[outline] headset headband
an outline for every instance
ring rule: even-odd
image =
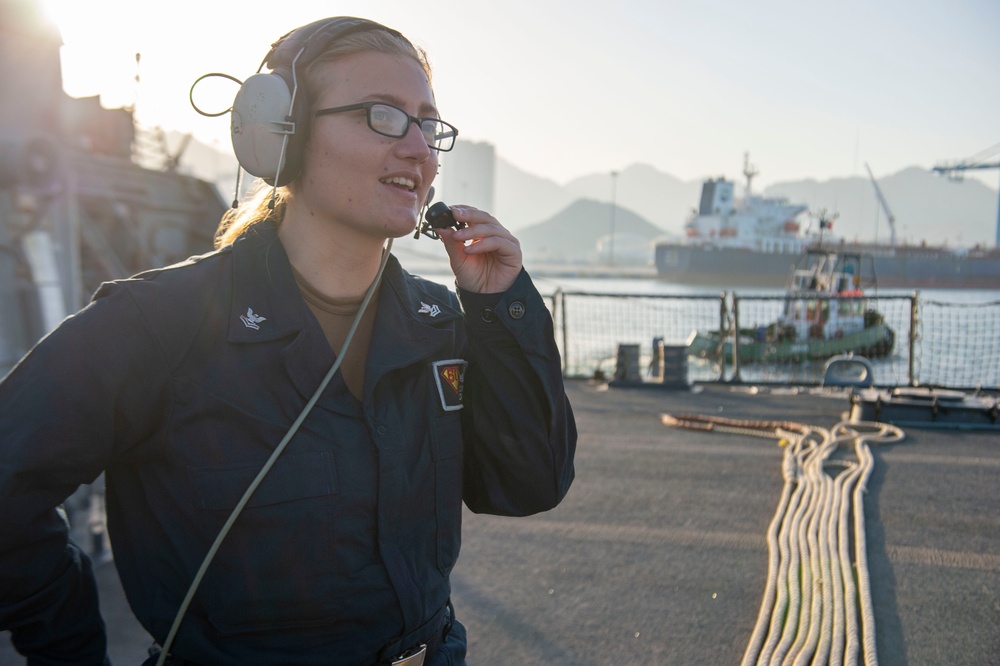
[[[319,20],[288,32],[273,43],[260,68],[269,67],[271,73],[258,73],[248,78],[238,92],[232,108],[231,134],[235,153],[242,167],[249,173],[275,186],[285,185],[299,175],[305,142],[309,134],[309,99],[298,74],[328,49],[332,43],[350,34],[371,30],[384,31],[410,43],[401,33],[376,22],[356,17],[333,17]]]
[[[280,69],[290,69],[297,55],[300,67],[311,62],[327,49],[330,43],[348,34],[363,30],[382,30],[405,40],[401,33],[371,20],[353,17],[334,17],[316,21],[288,32],[272,44],[271,48],[264,60],[265,65],[273,71]]]

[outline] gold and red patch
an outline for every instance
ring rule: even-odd
[[[452,411],[461,409],[464,389],[464,377],[468,362],[461,359],[450,359],[435,362],[432,364],[437,391],[441,400],[442,408],[446,411]]]

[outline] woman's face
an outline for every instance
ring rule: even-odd
[[[391,138],[379,134],[369,128],[365,109],[315,117],[312,121],[312,132],[305,150],[303,170],[297,184],[296,197],[302,200],[311,214],[340,227],[343,231],[367,234],[381,239],[399,237],[413,232],[437,169],[437,151],[428,147],[419,127],[411,123],[403,138]],[[318,66],[315,75],[321,86],[313,110],[350,105],[368,101],[382,101],[398,107],[415,117],[437,117],[432,90],[421,65],[410,57],[371,52],[352,55]]]

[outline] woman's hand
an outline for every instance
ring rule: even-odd
[[[519,241],[490,214],[469,206],[451,206],[455,219],[467,225],[462,229],[446,228],[437,230],[446,248],[458,287],[466,291],[477,293],[498,293],[506,291],[514,282],[522,269],[522,254]]]

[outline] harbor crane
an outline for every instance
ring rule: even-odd
[[[987,162],[986,160],[1000,153],[1000,144],[997,144],[967,159],[955,162],[942,163],[932,168],[933,172],[947,175],[952,181],[962,181],[965,171],[972,170],[1000,169],[1000,161]],[[995,241],[995,247],[1000,248],[1000,198],[998,200],[997,223]]]
[[[895,218],[889,207],[888,203],[877,182],[869,166],[866,161],[865,166],[878,199],[888,219],[890,230],[890,246],[896,246],[896,235]]]

